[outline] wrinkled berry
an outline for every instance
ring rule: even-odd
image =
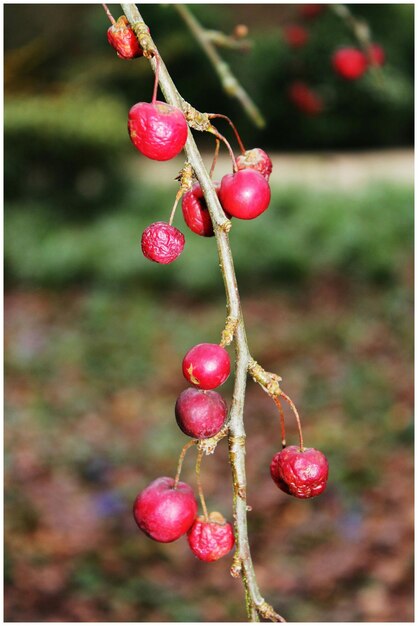
[[[332,64],[335,71],[343,78],[347,80],[354,80],[360,78],[365,72],[367,68],[367,60],[365,55],[359,50],[355,48],[348,48],[342,48],[334,53],[332,57]]]
[[[192,384],[202,389],[207,390],[213,389],[223,384],[227,379],[230,373],[230,359],[227,351],[218,344],[203,343],[195,346],[188,351],[183,360],[182,367],[185,378]]]
[[[248,150],[243,154],[238,156],[237,161],[238,170],[241,170],[249,168],[257,171],[268,181],[269,178],[272,171],[272,163],[270,158],[266,152],[259,148],[253,148],[255,149]]]
[[[174,479],[169,477],[160,477],[155,480],[138,495],[134,504],[133,512],[136,523],[143,532],[156,541],[168,543],[176,540],[188,531],[192,525],[197,513],[197,505],[192,488],[187,484],[180,481],[174,490]]]
[[[235,173],[226,175],[222,178],[220,192],[220,200],[225,210],[233,216],[238,218],[247,220],[256,218],[268,208],[270,202],[271,194],[269,185],[265,178],[257,171],[250,168],[246,168]]]
[[[298,446],[290,446],[285,448],[274,456],[271,463],[270,468],[271,477],[279,488],[286,493],[302,499],[314,497],[319,495],[325,490],[328,477],[328,462],[324,454],[313,448],[306,448],[302,451]]]
[[[182,210],[184,219],[187,225],[192,231],[201,236],[210,237],[214,235],[213,225],[211,219],[203,193],[203,191],[199,183],[195,183],[191,189],[183,196],[182,203]],[[217,194],[219,195],[220,183],[215,182],[214,186]]]
[[[174,261],[182,252],[185,244],[185,239],[183,234],[176,228],[165,222],[155,222],[147,227],[142,234],[141,243],[142,251],[145,257],[155,262],[163,264],[168,264]]]
[[[193,553],[202,561],[211,562],[215,561],[223,557],[233,548],[235,541],[232,527],[230,523],[226,521],[220,513],[216,512],[212,512],[209,516],[209,522],[202,516],[198,517],[188,532],[188,542]]]
[[[178,108],[164,102],[156,101],[155,104],[143,102],[137,103],[130,109],[128,119],[128,127],[130,138],[137,149],[148,158],[160,161],[168,160],[176,156],[183,148],[186,142],[188,134],[188,125],[182,111]]]
[[[116,50],[119,57],[123,59],[131,59],[139,57],[143,55],[143,51],[134,32],[125,16],[121,16],[107,31],[107,38],[110,45]]]
[[[177,399],[175,407],[175,414],[177,422],[181,430],[187,435],[194,438],[202,439],[214,436],[220,431],[225,422],[227,415],[227,406],[225,401],[219,393],[210,390],[206,391],[194,388],[188,388],[181,393]]]

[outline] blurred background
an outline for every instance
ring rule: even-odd
[[[140,234],[150,222],[169,219],[182,158],[164,163],[149,162],[132,147],[126,131],[127,112],[134,102],[151,99],[153,76],[146,60],[122,61],[106,42],[109,23],[101,5],[6,4],[5,14],[5,348],[6,380],[5,463],[6,621],[150,621],[245,621],[242,585],[229,575],[230,556],[210,565],[193,558],[184,539],[165,545],[152,542],[137,530],[130,511],[136,494],[158,475],[174,475],[179,451],[186,440],[175,424],[173,406],[185,385],[179,363],[193,343],[219,341],[226,303],[213,240],[199,237],[185,227],[180,209],[174,223],[186,236],[186,250],[172,266],[159,266],[144,259],[139,247]],[[300,408],[306,441],[329,456],[331,481],[324,495],[312,501],[295,501],[273,486],[268,464],[280,445],[278,414],[262,390],[249,382],[246,407],[249,531],[256,571],[263,594],[290,621],[413,621],[413,376],[412,320],[413,250],[413,4],[348,4],[355,17],[367,20],[374,41],[384,48],[385,64],[354,81],[345,81],[333,71],[330,58],[339,46],[358,46],[352,30],[329,5],[190,5],[204,26],[231,34],[239,23],[248,26],[252,47],[246,51],[219,50],[266,118],[266,128],[258,129],[222,90],[215,73],[173,5],[144,4],[140,10],[182,95],[200,110],[225,113],[234,119],[247,146],[268,149],[274,163],[271,208],[254,222],[234,221],[231,239],[251,350],[264,367],[283,376],[283,387]],[[203,459],[202,476],[209,506],[231,518],[231,480],[224,441],[212,456]],[[294,96],[295,81],[313,91],[315,107]],[[209,167],[214,139],[195,134]],[[182,478],[194,485],[194,452],[188,452]],[[215,173],[218,178],[231,169],[224,152]],[[303,28],[302,44],[289,35],[289,24]],[[288,442],[297,442],[292,416],[288,414]],[[226,124],[219,120],[218,129],[234,141]],[[232,380],[222,390],[230,402]],[[109,5],[116,18],[122,13],[118,5]]]

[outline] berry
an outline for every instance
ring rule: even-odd
[[[232,174],[227,174],[222,178],[220,192],[220,199],[224,209],[233,216],[238,218],[247,220],[256,218],[268,208],[271,196],[269,184],[261,174],[253,169],[247,168]]]
[[[182,252],[185,244],[185,239],[183,234],[176,228],[165,222],[155,222],[148,226],[143,232],[141,240],[141,245],[142,251],[145,257],[158,263],[164,264],[168,264],[174,261]]]
[[[155,480],[138,495],[134,504],[133,512],[136,523],[143,532],[151,538],[162,543],[168,543],[176,540],[188,531],[192,525],[197,513],[197,505],[192,488],[187,484],[180,481],[174,489],[174,479],[167,477],[160,477]]]
[[[270,158],[265,151],[259,148],[255,148],[247,151],[242,155],[239,155],[237,159],[237,165],[239,170],[241,170],[249,168],[257,171],[268,181],[270,175],[272,171],[272,163]]]
[[[202,389],[207,390],[213,389],[223,384],[227,379],[230,373],[230,359],[227,351],[218,344],[203,343],[195,346],[188,351],[183,360],[182,368],[184,377],[192,384]]]
[[[297,24],[291,24],[283,28],[283,35],[286,42],[290,47],[295,48],[300,48],[304,46],[307,42],[309,37],[308,32],[304,27]]]
[[[182,203],[182,210],[185,222],[192,231],[201,236],[210,237],[214,235],[213,225],[201,187],[199,183],[195,183],[191,189],[183,196]],[[220,183],[214,183],[215,189],[217,194],[219,193]]]
[[[295,82],[289,87],[288,94],[290,100],[300,111],[309,115],[317,115],[323,111],[323,100],[315,92],[304,83],[300,81]]]
[[[285,448],[274,456],[270,466],[270,471],[272,478],[279,488],[286,493],[302,499],[314,497],[320,495],[325,489],[328,476],[328,463],[326,457],[319,451],[313,448],[306,448],[302,451],[298,446],[290,446]]]
[[[225,422],[227,415],[227,406],[225,401],[220,394],[214,391],[205,391],[194,388],[188,388],[181,393],[177,399],[175,407],[175,414],[177,422],[181,430],[187,435],[194,438],[202,439],[214,436],[220,431]]]
[[[183,112],[178,108],[163,102],[158,101],[154,103],[139,102],[130,109],[128,119],[128,129],[132,142],[139,151],[150,159],[165,161],[175,157],[183,148],[186,142],[188,134],[188,126]]]
[[[299,6],[299,12],[301,16],[306,19],[311,19],[315,18],[319,15],[326,9],[327,5],[323,4],[315,4],[303,4]]]
[[[129,24],[126,16],[122,16],[107,30],[107,38],[110,45],[116,50],[119,57],[123,59],[131,59],[139,57],[143,55],[143,51],[134,32]]]
[[[198,517],[188,532],[188,542],[193,553],[202,561],[211,562],[215,561],[223,557],[233,548],[235,541],[232,527],[230,523],[226,521],[220,513],[216,512],[212,512],[209,516],[209,522],[202,516]]]
[[[385,56],[385,51],[379,44],[373,43],[368,47],[368,52],[370,63],[375,65],[382,66],[384,65],[386,57]]]
[[[348,48],[343,48],[335,52],[332,57],[332,64],[335,71],[343,78],[347,80],[354,80],[360,78],[365,72],[367,68],[367,60],[365,55],[359,50],[355,48]]]

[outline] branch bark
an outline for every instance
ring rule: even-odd
[[[245,432],[243,415],[247,374],[255,363],[250,354],[247,341],[238,288],[228,234],[230,223],[226,218],[209,175],[204,165],[190,129],[185,147],[186,155],[202,188],[214,226],[220,266],[225,288],[227,304],[227,317],[235,321],[234,343],[235,347],[236,369],[233,396],[228,425],[229,458],[232,472],[233,492],[233,508],[236,550],[231,571],[232,576],[241,576],[245,589],[247,612],[249,621],[259,621],[261,617],[274,622],[282,622],[286,621],[262,598],[257,582],[249,546],[247,526],[247,514],[245,454]],[[153,57],[158,51],[135,4],[120,4],[144,50],[144,54],[149,60],[155,73],[156,62]],[[190,105],[182,99],[160,56],[159,84],[167,102],[185,111],[190,110]]]

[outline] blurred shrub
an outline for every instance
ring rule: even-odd
[[[264,283],[286,282],[309,278],[316,274],[339,272],[354,275],[356,279],[388,280],[399,276],[412,254],[413,189],[386,185],[376,185],[354,193],[317,191],[305,189],[274,189],[272,204],[267,214],[250,223],[234,220],[231,239],[238,276],[243,275],[242,287],[251,284],[251,289]],[[141,254],[139,243],[141,234],[146,225],[161,217],[161,207],[171,207],[172,193],[138,183],[128,190],[124,203],[113,206],[113,211],[96,217],[91,223],[76,222],[71,225],[57,222],[53,207],[38,203],[11,206],[5,225],[5,252],[6,276],[10,282],[59,286],[82,280],[117,285],[138,281],[154,288],[180,288],[194,292],[223,290],[219,271],[208,272],[206,267],[215,267],[217,262],[216,247],[212,240],[202,239],[183,227],[186,238],[186,250],[175,263],[166,267],[146,261]]]

